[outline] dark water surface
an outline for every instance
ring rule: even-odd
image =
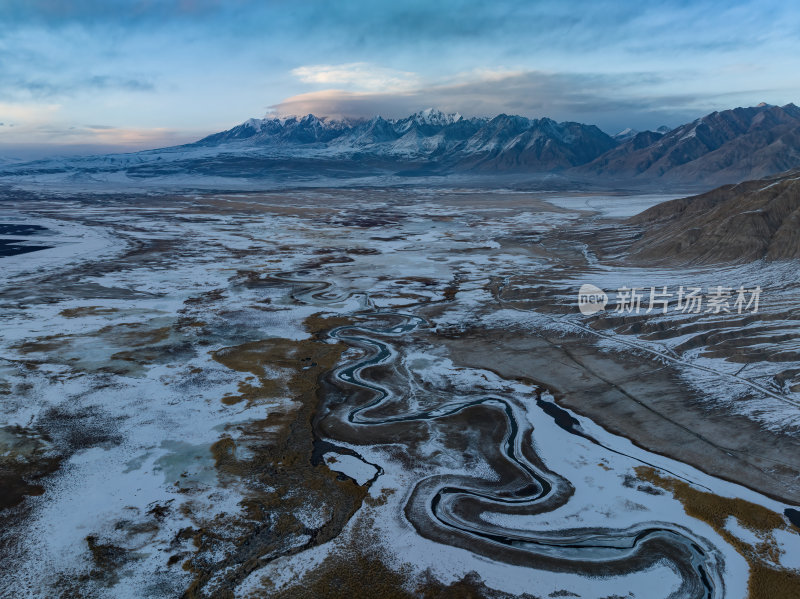
[[[24,245],[27,239],[23,238],[16,238],[12,239],[0,239],[0,257],[6,257],[38,251],[45,249],[49,249],[54,246],[42,245]],[[0,223],[0,235],[33,236],[48,230],[40,225],[28,224],[6,223]]]

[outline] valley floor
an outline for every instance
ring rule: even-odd
[[[649,269],[627,263],[622,248],[633,232],[616,220],[667,198],[661,197],[393,187],[183,195],[0,198],[0,247],[18,248],[0,257],[0,594],[27,597],[463,597],[791,597],[800,596],[800,310],[795,263]],[[759,310],[682,312],[673,296],[663,310],[615,312],[622,288],[681,288],[761,288]],[[578,310],[578,289],[586,282],[608,292],[607,310],[586,316]]]

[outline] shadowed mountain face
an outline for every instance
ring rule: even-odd
[[[800,258],[800,170],[794,170],[776,177],[721,187],[701,195],[665,202],[643,212],[629,220],[630,224],[644,226],[645,232],[631,247],[631,258],[652,263],[704,263],[747,262],[759,259],[776,260]]]
[[[588,175],[624,179],[652,180],[661,178],[683,182],[702,182],[720,184],[768,176],[800,165],[800,109],[792,103],[782,107],[765,105],[715,112],[661,135],[653,132],[642,132],[577,170]]]

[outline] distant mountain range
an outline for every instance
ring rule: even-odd
[[[630,128],[626,128],[613,136],[613,140],[614,139],[619,142],[625,142],[632,139],[642,132]],[[666,126],[661,126],[656,129],[655,132],[663,135],[667,133],[672,129]]]
[[[339,120],[315,116],[254,119],[187,145],[135,153],[0,164],[0,182],[28,181],[116,182],[154,180],[190,184],[202,179],[223,182],[231,179],[292,181],[393,176],[479,175],[559,173],[566,180],[623,183],[646,185],[660,181],[710,185],[764,176],[800,165],[800,109],[792,104],[781,107],[764,104],[754,107],[715,112],[673,130],[663,127],[656,131],[623,131],[612,138],[594,125],[504,115],[488,118],[467,118],[429,108],[402,119]]]
[[[202,147],[255,147],[278,154],[302,148],[302,154],[328,159],[332,158],[357,160],[369,157],[417,164],[422,170],[451,171],[477,170],[484,171],[545,171],[560,170],[586,163],[618,145],[613,139],[595,126],[571,122],[558,123],[548,118],[534,119],[503,114],[492,118],[464,118],[457,114],[446,114],[431,108],[398,120],[389,120],[378,117],[361,121],[323,119],[310,114],[304,117],[252,119],[232,129],[211,135],[191,145]]]

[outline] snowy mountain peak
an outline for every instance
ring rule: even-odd
[[[637,129],[627,128],[612,136],[617,141],[622,143],[628,141],[637,137],[641,132]],[[656,133],[664,135],[672,130],[666,126],[661,126],[654,130],[647,130],[643,133]]]
[[[390,124],[397,127],[398,131],[404,132],[408,130],[414,125],[432,127],[444,127],[465,120],[460,113],[445,113],[438,109],[432,107],[417,112],[407,117],[399,119],[385,119],[378,115],[368,120],[364,119],[337,119],[309,114],[303,116],[289,115],[277,116],[271,113],[260,119],[251,118],[232,130],[242,129],[257,133],[273,133],[277,130],[283,130],[295,127],[332,130],[339,130],[357,125],[361,123],[373,124]]]
[[[413,114],[407,119],[421,125],[444,126],[455,123],[463,118],[459,113],[445,113],[435,108],[431,107]]]
[[[626,128],[613,136],[614,139],[620,141],[626,141],[636,136],[640,131],[630,128]]]
[[[264,124],[268,119],[259,119],[251,118],[242,123],[242,127],[250,128],[255,130],[256,132],[260,132]]]

